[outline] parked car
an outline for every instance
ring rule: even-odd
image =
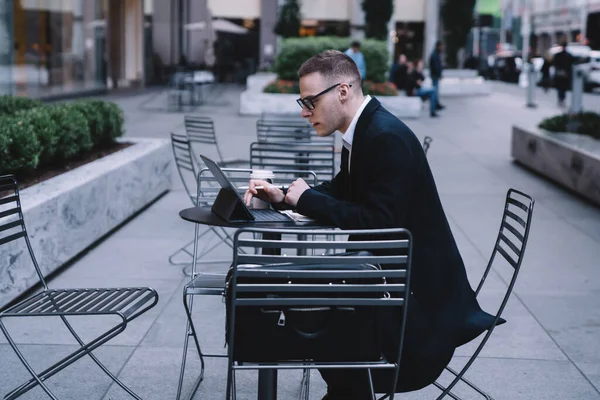
[[[590,51],[590,67],[588,73],[586,77],[585,87],[586,91],[590,91],[597,87],[600,87],[600,51]]]
[[[489,59],[487,63],[494,63],[490,66],[490,70],[488,75],[490,79],[495,79],[514,83],[518,82],[522,66],[522,61],[520,53],[512,50],[504,50],[496,53],[493,59]]]

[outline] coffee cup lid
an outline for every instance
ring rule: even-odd
[[[269,170],[253,170],[250,176],[253,178],[272,178],[275,176],[274,175],[273,171]]]

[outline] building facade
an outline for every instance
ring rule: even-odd
[[[503,5],[504,17],[503,26],[508,34],[509,41],[521,48],[523,39],[522,32],[530,33],[530,50],[537,55],[541,55],[554,45],[565,39],[569,42],[578,42],[587,44],[596,49],[600,49],[600,1],[596,0],[504,0]]]
[[[0,94],[12,94],[43,98],[89,93],[127,87],[136,87],[166,81],[172,70],[183,65],[198,67],[212,66],[210,53],[216,53],[216,60],[227,60],[228,66],[223,67],[251,73],[258,68],[272,64],[277,50],[278,39],[273,32],[278,10],[285,0],[0,0]],[[394,13],[389,25],[390,34],[389,45],[394,58],[401,52],[416,60],[429,52],[438,38],[439,0],[394,0]],[[360,0],[301,0],[302,27],[300,33],[304,36],[328,35],[349,36],[358,39],[363,38],[364,18]],[[234,30],[207,30],[211,22],[219,21]]]
[[[413,58],[418,58],[432,49],[434,43],[438,38],[439,29],[437,19],[430,24],[431,32],[425,30],[426,21],[439,15],[439,0],[394,0],[394,11],[390,25],[391,41],[394,57],[403,52]],[[348,36],[358,39],[363,38],[364,13],[361,6],[361,0],[301,0],[301,36],[318,36],[325,35]],[[260,34],[257,45],[259,66],[266,66],[273,62],[276,51],[277,39],[273,31],[276,22],[277,10],[285,2],[281,0],[207,0],[214,17],[225,18],[246,23],[251,22],[260,27]],[[428,14],[427,9],[436,11]]]

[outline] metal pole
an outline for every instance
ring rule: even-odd
[[[526,106],[529,108],[536,108],[535,99],[534,100],[535,95],[536,85],[536,77],[535,68],[533,63],[525,63],[524,66],[527,70],[528,75],[527,100]]]
[[[573,76],[572,89],[571,104],[570,113],[581,113],[583,109],[583,103],[584,81],[584,71],[580,65],[574,65],[573,68]]]

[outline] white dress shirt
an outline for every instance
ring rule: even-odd
[[[371,99],[371,98],[368,94],[354,116],[345,133],[342,134],[342,143],[345,148],[349,151],[348,162],[348,170],[350,173],[350,165],[352,146],[353,139],[355,130],[360,116],[367,105]]]

